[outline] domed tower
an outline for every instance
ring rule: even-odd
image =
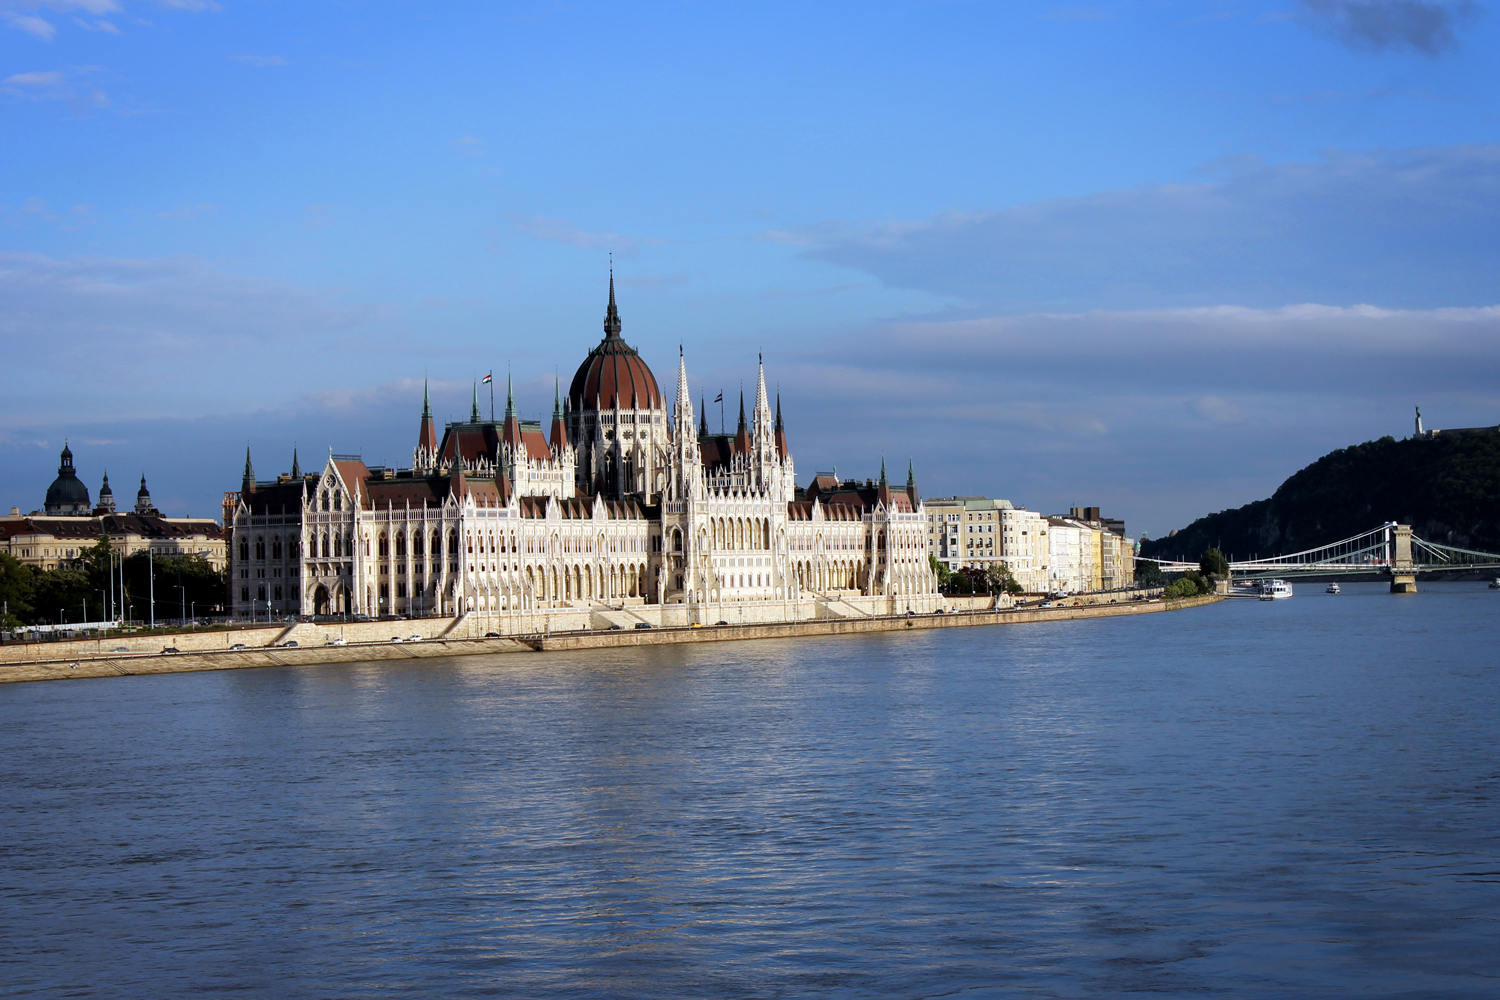
[[[160,513],[154,507],[147,487],[144,473],[142,473],[134,511],[140,515],[157,515]]]
[[[93,511],[96,516],[112,514],[116,512],[115,501],[106,471],[103,476],[103,480],[98,495],[98,502]]]
[[[46,493],[44,512],[49,515],[60,516],[85,516],[90,514],[91,508],[88,488],[77,477],[73,462],[73,455],[65,440],[65,446],[61,453],[58,475]]]
[[[658,496],[666,485],[669,441],[666,407],[653,373],[636,351],[623,340],[611,273],[603,339],[587,356],[571,382],[564,419],[570,443],[577,449],[577,483],[581,494],[640,495],[649,503]]]

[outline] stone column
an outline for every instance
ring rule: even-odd
[[[1411,526],[1397,524],[1391,529],[1393,533],[1393,545],[1390,592],[1394,594],[1415,594],[1417,590],[1411,544],[1412,530]]]

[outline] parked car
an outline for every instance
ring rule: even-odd
[[[400,636],[392,636],[388,642],[395,643],[399,643],[403,641]]]
[[[128,647],[122,647],[118,647],[112,650],[112,652],[117,653],[127,653],[131,651]]]
[[[165,647],[162,651],[163,654],[176,654],[181,653],[179,649],[175,647]]]
[[[298,647],[299,643],[295,640],[289,640],[282,644],[283,648]]]
[[[412,635],[407,637],[405,641],[410,642],[418,642],[423,641],[423,637],[420,635]]]
[[[622,630],[622,625],[615,623],[608,626],[608,630]]]
[[[634,624],[634,628],[638,630],[641,629],[649,629],[653,627],[650,623],[642,621]]]
[[[485,638],[497,638],[501,637],[501,634],[497,632],[492,631],[486,633]]]
[[[346,639],[340,635],[335,637],[331,637],[327,642],[326,645],[331,646],[343,646],[347,645]]]
[[[1051,601],[1042,601],[1038,606],[1043,609],[1048,609],[1054,607],[1054,603]]]
[[[247,645],[244,643],[236,643],[229,646],[229,650],[243,650],[247,649]]]
[[[716,626],[727,626],[730,624],[725,620],[721,620],[715,623]]]
[[[694,622],[689,625],[690,628],[701,628],[702,624],[698,622]]]

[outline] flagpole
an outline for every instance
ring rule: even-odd
[[[491,403],[491,423],[494,423],[494,393],[493,370],[490,370],[489,376]]]
[[[719,400],[721,407],[721,435],[726,434],[725,427],[723,396],[722,391],[719,395]]]

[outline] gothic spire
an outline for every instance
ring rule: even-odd
[[[746,454],[750,451],[751,443],[746,417],[744,403],[743,388],[740,393],[739,417],[735,445],[735,451],[742,454]]]
[[[290,477],[294,480],[301,478],[301,474],[297,451],[294,445],[294,454]]]
[[[706,438],[708,435],[708,428],[706,420],[706,396],[700,393],[700,410],[699,415],[700,419],[699,428],[699,434],[700,438]]]
[[[426,420],[431,418],[431,414],[428,387],[428,381],[424,376],[424,401],[422,414],[422,418]]]
[[[245,463],[242,482],[242,492],[249,493],[255,491],[255,475],[251,459],[250,449],[247,444]],[[141,479],[141,493],[145,493],[145,477],[143,472]]]
[[[515,416],[515,411],[513,399],[512,382],[511,376],[508,371],[507,376],[506,409],[505,410],[505,419],[509,420]]]
[[[606,316],[604,322],[604,330],[606,334],[606,339],[619,339],[622,327],[615,299],[615,295],[612,268],[611,264],[609,283],[609,298]]]
[[[784,425],[781,410],[779,391],[776,398],[776,407],[774,427],[774,438],[779,458],[787,458],[787,446]]]
[[[914,512],[919,502],[912,461],[909,458],[908,477],[906,487],[906,492]]]
[[[471,416],[471,423],[477,424],[481,422],[482,418],[477,397],[477,381],[473,386]]]

